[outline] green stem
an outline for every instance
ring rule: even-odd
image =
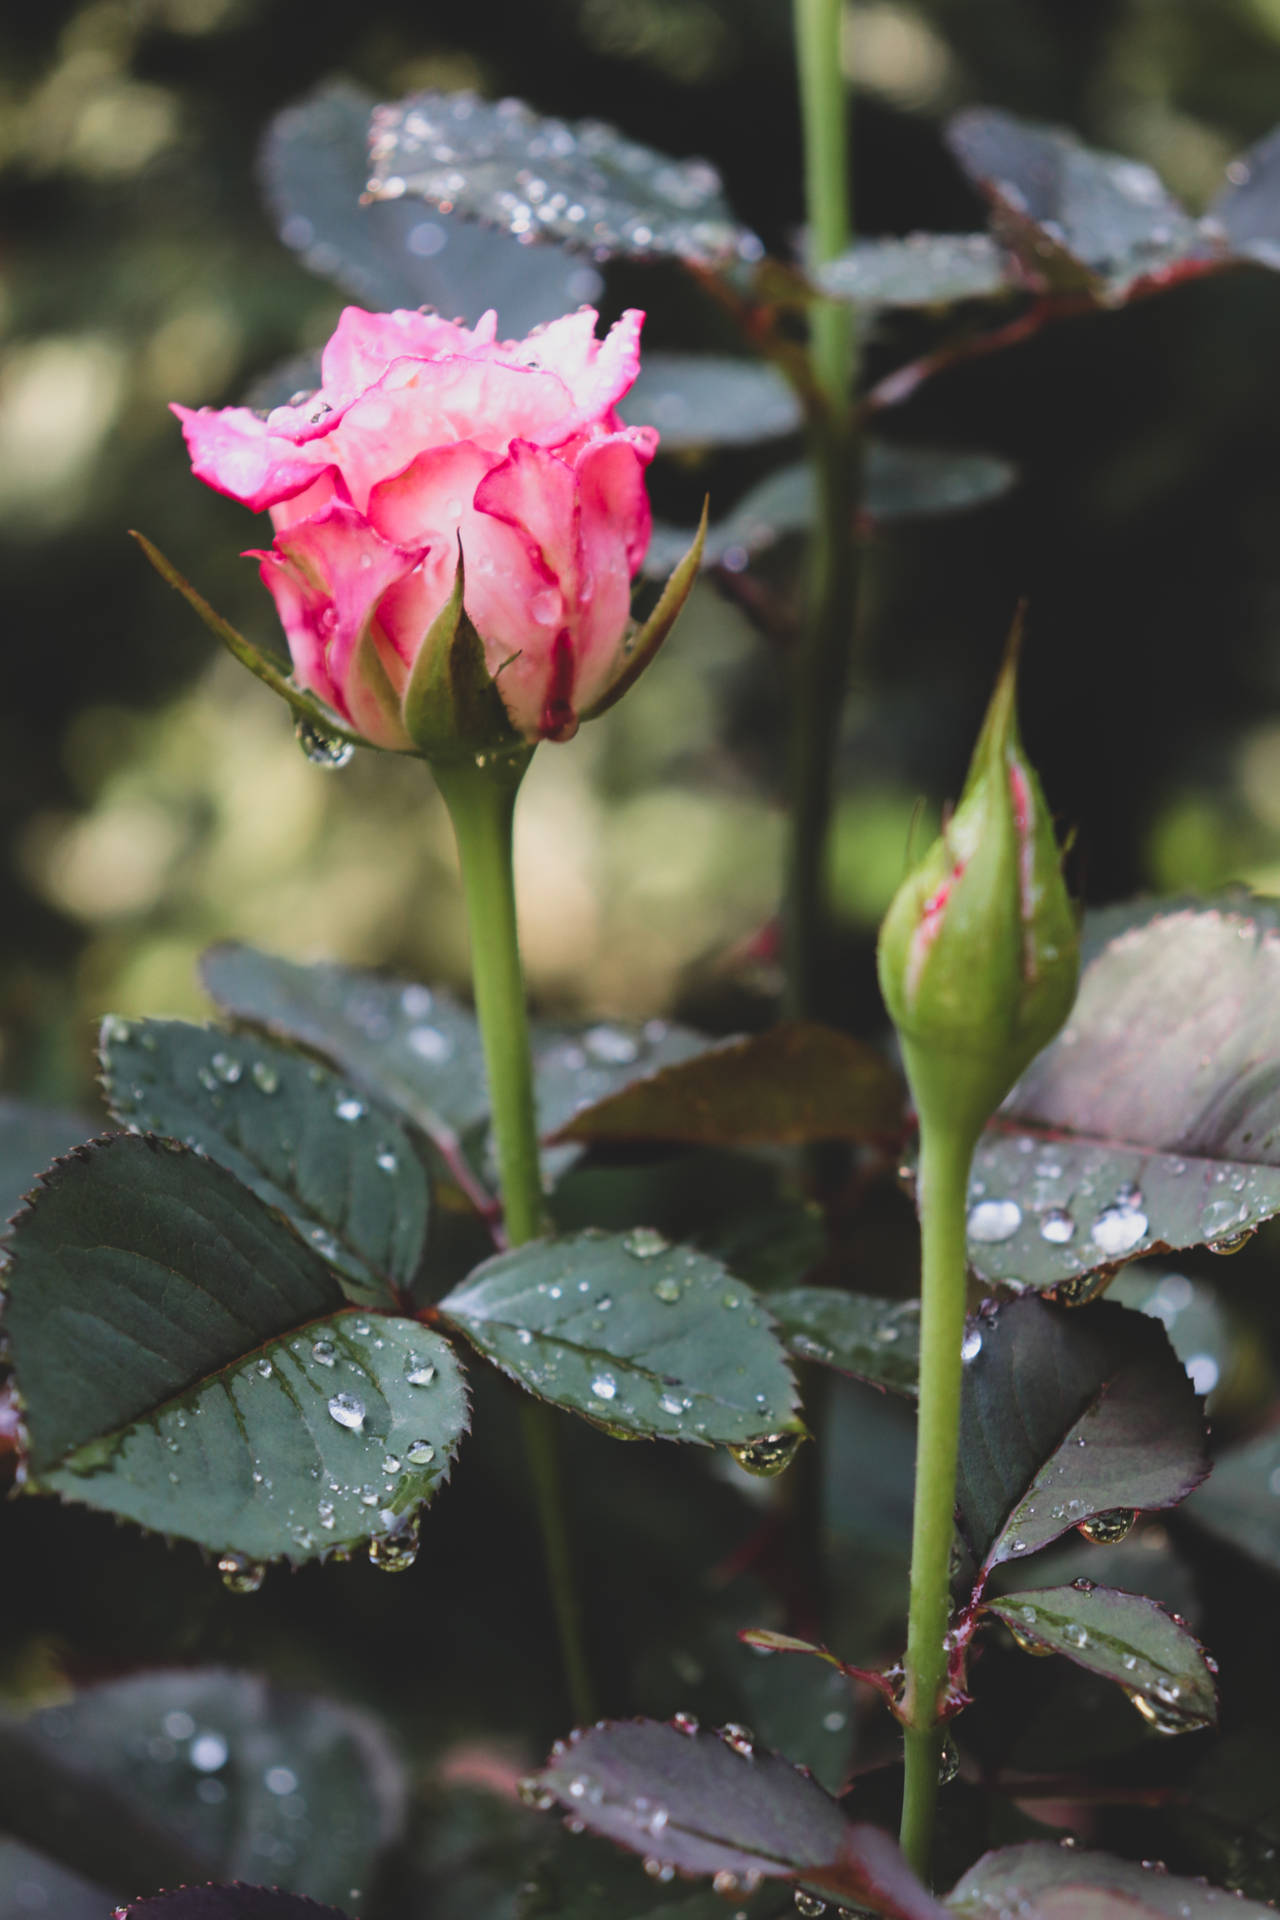
[[[464,763],[432,768],[451,817],[458,848],[470,936],[474,993],[484,1052],[507,1241],[513,1247],[540,1235],[546,1228],[535,1116],[531,1051],[518,937],[512,856],[515,801],[529,756],[525,753],[506,762]],[[594,1717],[557,1462],[554,1417],[547,1406],[529,1396],[521,1406],[525,1449],[541,1528],[548,1578],[574,1717],[584,1723]]]
[[[966,1209],[968,1177],[974,1142],[969,1135],[930,1125],[922,1112],[919,1181],[922,1252],[922,1308],[917,1443],[908,1634],[902,1714],[905,1725],[905,1787],[900,1841],[905,1856],[922,1879],[928,1879],[944,1728],[938,1716],[948,1675],[947,1635],[950,1598],[950,1559],[953,1540],[966,1284]]]
[[[810,546],[808,616],[795,658],[789,749],[790,836],[785,917],[787,961],[786,1011],[801,1018],[826,1011],[829,947],[826,873],[834,765],[847,680],[857,586],[853,526],[858,479],[852,402],[858,361],[853,309],[839,302],[818,301],[811,310],[810,361],[823,408],[811,422],[810,437],[818,495],[818,515]],[[806,204],[811,258],[819,264],[845,251],[851,238],[848,102],[840,58],[841,0],[794,0],[794,28],[804,148]]]

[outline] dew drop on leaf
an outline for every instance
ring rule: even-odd
[[[410,1386],[429,1386],[436,1378],[436,1369],[434,1365],[415,1356],[406,1361],[405,1378]]]
[[[670,1243],[665,1236],[655,1229],[647,1227],[636,1227],[626,1234],[623,1239],[623,1245],[629,1253],[638,1258],[645,1259],[652,1258],[668,1250]]]
[[[801,1436],[794,1433],[778,1433],[763,1436],[729,1448],[730,1452],[740,1467],[756,1477],[772,1477],[781,1473],[792,1461],[800,1445]]]
[[[351,1431],[358,1431],[364,1426],[365,1410],[363,1403],[357,1397],[345,1392],[339,1392],[331,1397],[328,1402],[328,1411],[331,1418],[339,1425]]]
[[[424,1466],[430,1464],[435,1457],[435,1449],[433,1445],[424,1439],[411,1441],[406,1450],[405,1458],[412,1466]]]
[[[1211,1240],[1207,1243],[1209,1252],[1221,1256],[1232,1255],[1242,1250],[1252,1240],[1254,1229],[1246,1228],[1237,1232]]]
[[[253,1062],[250,1071],[252,1082],[263,1094],[270,1096],[277,1092],[280,1084],[279,1075],[275,1068],[265,1061],[260,1059]]]
[[[827,1902],[801,1888],[796,1888],[794,1895],[794,1905],[803,1920],[820,1920],[827,1911]]]
[[[595,1376],[591,1383],[591,1392],[596,1398],[606,1401],[610,1401],[615,1397],[617,1389],[616,1382],[613,1376],[607,1373],[602,1373]]]
[[[696,1716],[689,1712],[679,1711],[673,1715],[671,1724],[676,1730],[689,1737],[696,1736],[699,1731],[700,1724]]]
[[[217,1567],[223,1586],[229,1591],[236,1594],[255,1594],[263,1585],[266,1570],[263,1564],[237,1552],[228,1552],[218,1558]]]
[[[1134,1249],[1147,1233],[1149,1225],[1148,1218],[1141,1209],[1131,1204],[1116,1204],[1103,1210],[1091,1226],[1091,1238],[1103,1253],[1111,1255],[1124,1254]]]
[[[754,1735],[751,1730],[741,1724],[729,1722],[717,1729],[717,1737],[735,1753],[746,1759],[755,1759]]]
[[[939,1757],[938,1774],[938,1782],[942,1787],[949,1784],[958,1776],[960,1765],[960,1756],[954,1740],[947,1736],[944,1740]]]
[[[653,1289],[655,1297],[663,1303],[674,1304],[680,1300],[682,1289],[679,1281],[674,1275],[664,1275],[655,1282]]]
[[[1046,1241],[1052,1244],[1065,1244],[1071,1240],[1075,1231],[1075,1224],[1069,1212],[1059,1207],[1045,1211],[1040,1223],[1040,1235]]]
[[[333,1368],[336,1363],[336,1350],[333,1343],[326,1339],[320,1339],[314,1343],[311,1350],[312,1358],[315,1363],[327,1368]]]
[[[1077,1529],[1081,1535],[1095,1545],[1119,1545],[1129,1534],[1137,1518],[1136,1511],[1128,1509],[1115,1509],[1098,1514],[1080,1523]]]
[[[967,1234],[971,1240],[984,1244],[997,1244],[1012,1238],[1020,1226],[1022,1219],[1021,1209],[1017,1202],[1007,1199],[986,1199],[980,1201],[970,1209],[967,1220]]]
[[[983,1342],[981,1331],[976,1328],[971,1328],[966,1331],[962,1342],[961,1351],[962,1361],[967,1364],[973,1361],[982,1350]]]

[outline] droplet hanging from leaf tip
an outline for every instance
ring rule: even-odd
[[[1126,1539],[1137,1519],[1136,1511],[1128,1509],[1114,1509],[1092,1516],[1080,1523],[1077,1530],[1086,1539],[1096,1545],[1118,1545]]]
[[[801,1443],[802,1436],[794,1433],[777,1433],[762,1436],[742,1444],[731,1446],[729,1450],[736,1462],[745,1471],[757,1477],[773,1477],[781,1473],[789,1466]]]
[[[230,1592],[237,1594],[254,1594],[263,1586],[266,1570],[265,1565],[237,1552],[228,1552],[220,1557],[217,1563],[218,1570],[223,1586]]]
[[[326,771],[340,770],[349,764],[354,754],[354,743],[330,733],[301,715],[296,721],[295,734],[304,756],[314,765]]]

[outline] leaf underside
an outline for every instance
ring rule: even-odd
[[[1106,1302],[1078,1313],[1024,1295],[974,1324],[981,1343],[966,1360],[962,1392],[957,1511],[962,1534],[980,1570],[1034,1551],[1083,1521],[1114,1510],[1164,1508],[1178,1503],[1209,1471],[1201,1404],[1157,1321]]]
[[[1190,1920],[1217,1920],[1226,1911],[1239,1920],[1263,1920],[1272,1910],[1262,1904],[1233,1897],[1197,1881],[1101,1853],[1036,1841],[986,1854],[965,1873],[948,1896],[947,1909],[962,1920],[993,1920],[996,1915],[1016,1912],[1031,1920]]]
[[[918,1389],[920,1322],[919,1301],[883,1300],[823,1287],[799,1287],[769,1293],[768,1306],[790,1351],[798,1358],[822,1364],[876,1386],[914,1397]]]
[[[1044,1289],[1075,1284],[1142,1254],[1200,1245],[1225,1246],[1280,1211],[1280,934],[1266,910],[1232,903],[1220,906],[1138,909],[1088,961],[1069,1023],[1020,1080],[978,1145],[970,1188],[969,1260],[981,1279]]]

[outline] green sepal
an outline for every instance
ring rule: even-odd
[[[580,719],[591,719],[608,710],[626,693],[654,658],[684,606],[698,573],[708,528],[709,498],[704,500],[701,518],[693,543],[673,572],[649,618],[622,641],[622,668],[594,705],[582,710]]]
[[[131,536],[139,545],[157,573],[183,596],[207,628],[235,658],[289,705],[295,713],[325,734],[355,745],[368,746],[374,744],[352,729],[327,705],[299,688],[270,657],[247,640],[222,617],[211,606],[147,537],[135,529],[129,529]]]
[[[464,608],[464,565],[460,546],[452,593],[428,631],[419,650],[401,704],[401,720],[414,749],[430,761],[473,759],[478,754],[524,754],[532,749],[512,725],[486,661],[483,644]]]

